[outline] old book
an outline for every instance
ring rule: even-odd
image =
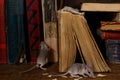
[[[107,39],[106,41],[105,39],[106,44],[106,48],[107,62],[110,63],[119,63],[120,65],[120,53],[119,55],[120,51],[120,48],[119,50],[120,46],[120,40]]]
[[[101,21],[101,25],[100,30],[105,31],[120,31],[120,22],[110,21]]]
[[[27,29],[28,42],[27,40],[28,43],[28,46],[26,47],[29,47],[28,54],[30,51],[30,57],[31,61],[30,59],[31,64],[35,64],[37,59],[37,51],[39,50],[40,40],[40,36],[41,38],[40,33],[40,1],[38,0],[25,0],[26,2],[26,14],[27,18],[26,16],[27,20],[27,27],[26,25]]]
[[[114,17],[112,21],[120,22],[120,12],[117,12]]]
[[[74,38],[74,34],[72,32],[72,28],[70,28],[72,24],[69,23],[73,23],[71,21],[72,17],[69,17],[73,14],[65,12],[63,13],[58,12],[58,31],[59,35],[58,40],[59,38],[59,71],[62,72],[66,71],[70,66],[74,63],[76,54],[76,46]]]
[[[7,62],[7,52],[6,39],[6,33],[5,20],[5,0],[1,0],[0,3],[0,64],[6,64]]]
[[[102,31],[100,35],[103,40],[111,39],[116,40],[120,40],[120,32],[118,31]]]
[[[67,4],[68,1],[69,5],[71,3],[72,4],[73,2],[73,5],[75,1],[75,3],[77,2],[80,3],[78,2],[85,3],[83,2],[90,3],[119,3],[120,1],[118,0],[68,0],[70,1],[64,0]]]
[[[52,50],[52,51],[51,55],[49,59],[51,59],[48,61],[54,62],[58,62],[58,45],[57,34],[58,36],[57,31],[57,17],[56,19],[57,15],[56,17],[57,5],[57,0],[41,0],[42,6],[43,21],[43,25],[44,35],[44,40],[47,44]]]
[[[86,3],[84,4],[86,4],[87,2],[88,6],[93,3],[93,7],[94,6],[94,2],[95,4],[102,3],[100,4],[106,3],[104,4],[108,3],[107,4],[109,3],[112,4],[116,3],[120,3],[120,0],[57,0],[58,2],[58,8],[60,9],[64,7],[65,6],[70,6],[71,7],[80,9],[81,7],[80,8],[81,4],[83,6],[82,4]],[[94,8],[96,7],[91,8],[91,6],[87,8],[93,10],[93,8],[96,9]],[[105,7],[103,6],[103,8],[107,8]],[[99,6],[98,4],[97,6]],[[86,9],[86,8],[85,7],[85,9]],[[101,10],[102,10],[102,9],[101,8]]]
[[[102,11],[107,12],[119,12],[120,10],[120,6],[119,8],[120,4],[120,3],[82,3],[81,7],[80,5],[80,10],[83,11],[99,11],[99,12],[101,11],[104,12]],[[107,1],[106,0],[106,2],[107,2]],[[114,1],[113,0],[113,2],[114,2]]]
[[[92,66],[94,71],[97,72],[106,72],[111,71],[111,70],[104,59],[101,52],[100,51],[98,47],[90,30],[86,20],[83,15],[79,14],[74,14],[68,11],[64,11],[60,10],[62,11],[58,11],[58,23],[59,39],[59,71],[62,72],[66,71],[69,67],[70,66],[74,63],[76,52],[76,47],[75,49],[76,45],[78,49],[83,61],[83,63],[85,63]],[[71,47],[66,47],[68,46],[72,46],[72,50]],[[75,52],[72,52],[73,51]]]
[[[23,35],[24,29],[23,31],[24,26],[24,22],[23,18],[24,12],[24,7],[23,9],[24,4],[23,0],[6,0],[6,23],[7,27],[6,25],[7,30],[6,28],[7,34],[7,52],[8,60],[8,64],[15,64],[18,59],[20,55],[20,52],[21,48],[24,44],[24,35],[23,37],[24,33]]]

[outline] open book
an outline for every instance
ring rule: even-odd
[[[111,71],[111,70],[105,61],[98,47],[90,30],[86,20],[83,15],[75,13],[75,14],[68,11],[67,11],[62,10],[58,11],[58,27],[59,39],[58,37],[59,41],[59,71],[61,72],[65,72],[75,61],[76,55],[76,51],[77,47],[81,56],[82,61],[87,64],[93,67],[94,72],[106,72]]]

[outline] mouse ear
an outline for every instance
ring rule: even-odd
[[[86,64],[82,64],[81,68],[82,70],[86,70],[87,69]]]

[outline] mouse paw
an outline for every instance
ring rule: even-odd
[[[47,70],[47,68],[40,68],[43,70]]]
[[[81,76],[75,74],[71,74],[70,73],[71,77],[74,77],[77,78]]]
[[[85,74],[81,75],[84,77],[89,77]]]

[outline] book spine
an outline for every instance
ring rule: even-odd
[[[120,63],[120,48],[119,50],[120,46],[120,40],[115,40],[109,39],[107,40],[106,41],[106,49],[107,61],[110,63]]]
[[[7,53],[6,40],[6,36],[5,23],[5,4],[4,0],[0,0],[0,64],[6,64],[7,62]]]
[[[57,0],[41,0],[42,7],[43,23],[44,36],[44,40],[47,44],[53,51],[52,52],[53,55],[50,55],[49,58],[49,62],[54,62],[54,63],[58,62],[58,40],[57,25]]]
[[[120,40],[120,32],[114,31],[116,32],[109,32],[105,31],[107,32],[103,31],[101,35],[101,38],[104,40],[111,39],[116,40]]]
[[[7,50],[8,60],[8,64],[15,64],[17,61],[20,55],[20,51],[23,44],[24,44],[23,41],[23,34],[22,36],[23,32],[23,0],[6,0],[6,13],[7,29],[7,48],[8,52]]]
[[[107,25],[114,25],[118,24],[119,26],[120,22],[112,21],[102,21],[100,22],[102,26]]]
[[[33,52],[35,51],[33,50],[38,50],[39,49],[40,41],[40,13],[39,6],[40,8],[39,4],[39,0],[26,0],[26,9],[27,19],[28,33],[29,42],[30,50],[31,61],[29,61],[33,64],[36,63],[37,58],[37,54]]]
[[[76,2],[76,5],[80,5],[80,3],[119,3],[120,1],[118,0],[63,0],[66,7],[66,4],[68,6],[72,6],[75,5]],[[73,4],[74,5],[72,5],[72,4]]]

